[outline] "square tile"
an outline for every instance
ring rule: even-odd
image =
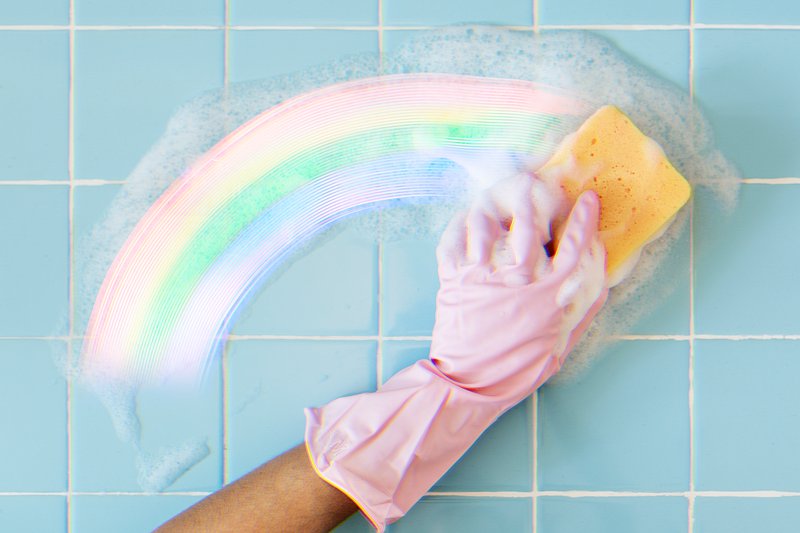
[[[75,174],[78,179],[124,179],[162,132],[168,119],[179,105],[195,95],[223,84],[223,31],[132,30],[128,31],[78,31],[75,40]]]
[[[285,341],[237,340],[229,342],[227,367],[229,376],[227,406],[228,444],[230,480],[238,478],[258,466],[303,442],[305,429],[303,408],[323,405],[338,397],[376,390],[376,343],[369,341],[329,341],[295,340]]]
[[[86,25],[220,25],[224,23],[225,3],[218,0],[171,0],[167,2],[156,0],[75,0],[75,17],[78,24]]]
[[[230,81],[235,82],[269,77],[306,70],[312,67],[327,65],[339,58],[361,53],[378,54],[378,31],[316,30],[231,30],[230,35]]]
[[[792,0],[764,0],[757,3],[747,0],[694,0],[694,10],[696,22],[701,23],[728,24],[768,24],[783,25],[800,23],[800,4]]]
[[[459,491],[531,491],[533,466],[532,461],[532,402],[527,399],[501,416],[474,444],[465,454],[434,486],[431,490],[444,492]],[[430,343],[415,341],[384,341],[382,351],[384,381],[394,374],[418,360],[428,357]]]
[[[533,22],[532,3],[528,0],[497,0],[493,2],[487,2],[479,0],[438,0],[434,1],[414,0],[383,0],[383,24],[390,26],[409,25],[441,25],[470,23],[515,25],[530,26]]]
[[[62,0],[31,0],[24,2],[8,2],[4,3],[1,17],[0,18],[0,24],[5,25],[44,25],[69,24],[69,2]]]
[[[73,190],[73,219],[74,291],[75,298],[73,324],[73,330],[76,335],[84,335],[97,293],[104,278],[107,265],[97,263],[98,249],[103,249],[112,244],[93,240],[93,230],[102,221],[115,196],[119,193],[121,186],[116,184],[95,186],[75,186]],[[114,258],[109,256],[109,262]]]
[[[153,495],[78,495],[72,497],[72,531],[83,533],[103,533],[113,531],[117,533],[140,533],[146,531],[151,531],[196,502],[203,496]]]
[[[794,533],[800,520],[800,498],[795,497],[767,498],[722,498],[698,497],[695,502],[695,515],[694,530],[698,533],[748,533],[752,532],[787,533]]]
[[[797,454],[800,441],[800,415],[797,408],[800,397],[796,377],[800,371],[800,360],[797,356],[800,342],[778,340],[765,341],[743,340],[739,341],[697,340],[695,351],[695,421],[696,485],[699,490],[800,490],[800,459]]]
[[[430,336],[434,325],[436,305],[436,296],[439,286],[435,251],[439,240],[432,239],[401,239],[384,242],[382,262],[382,333],[386,336]]]
[[[348,25],[376,25],[378,21],[378,2],[374,0],[342,0],[335,2],[330,2],[323,0],[304,0],[292,2],[265,2],[257,0],[230,0],[230,16],[232,25],[265,25],[269,26],[284,25],[319,25],[323,26]]]
[[[800,134],[800,100],[796,97],[800,89],[800,70],[785,67],[792,64],[800,53],[800,33],[793,31],[721,30],[697,30],[695,40],[695,94],[714,128],[718,146],[740,169],[745,177],[783,177],[800,175],[800,153],[796,148],[796,140]]]
[[[0,186],[0,274],[0,332],[0,336],[46,336],[66,334],[69,296],[69,255],[68,188],[60,186]]]
[[[632,58],[636,62],[686,91],[689,89],[689,49],[690,39],[688,30],[678,30],[666,31],[662,30],[642,31],[609,30],[595,32],[609,39],[617,48]]]
[[[586,373],[567,382],[546,385],[539,390],[539,438],[538,459],[539,488],[543,490],[608,490],[679,491],[688,489],[689,473],[688,342],[675,341],[621,341],[597,357]]]
[[[649,24],[688,24],[690,17],[690,0],[671,0],[655,3],[642,2],[637,0],[607,0],[603,2],[597,2],[590,0],[539,0],[538,8],[539,24],[548,25]]]
[[[67,510],[66,497],[62,496],[0,496],[0,520],[5,530],[17,533],[67,533]]]
[[[374,232],[364,231],[360,224],[345,221],[315,239],[286,262],[266,281],[264,286],[243,309],[232,330],[236,335],[377,335],[377,238]]]
[[[0,180],[68,180],[68,135],[69,85],[69,37],[67,31],[1,31],[0,36],[0,49],[14,52],[0,55],[0,101],[15,103],[3,107],[3,118],[0,122]],[[11,6],[35,7],[36,3],[18,2]]]
[[[800,287],[796,281],[796,265],[800,264],[800,247],[796,246],[796,228],[800,227],[800,211],[796,208],[800,200],[800,187],[796,186],[745,184],[742,188],[738,207],[731,217],[726,217],[720,211],[718,205],[707,192],[699,191],[696,196],[695,227],[695,321],[697,334],[799,334],[800,330],[796,317],[800,309]]]
[[[425,497],[404,517],[387,528],[388,533],[435,531],[447,532],[456,531],[460,533],[484,533],[489,531],[523,533],[532,531],[532,503],[530,498],[432,497]]]
[[[205,383],[196,390],[180,390],[168,388],[143,390],[132,402],[120,401],[106,408],[97,396],[82,386],[73,387],[72,412],[73,489],[80,492],[134,492],[164,490],[169,492],[184,491],[214,491],[222,486],[222,408],[220,364],[218,360]],[[136,432],[140,435],[139,451],[126,435],[130,432]],[[138,416],[138,423],[129,417],[135,412]],[[115,427],[117,422],[120,426],[120,434]]]
[[[2,340],[0,344],[0,427],[4,428],[5,437],[0,442],[0,491],[16,492],[59,491],[67,490],[67,388],[65,379],[55,363],[58,354],[65,354],[66,344],[60,341]]]
[[[576,498],[554,497],[539,497],[537,507],[537,532],[544,533],[579,532],[584,533],[676,533],[688,531],[688,502],[685,498],[671,497],[612,497],[598,498],[586,497]]]

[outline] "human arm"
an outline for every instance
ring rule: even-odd
[[[344,494],[321,479],[315,472],[309,460],[305,445],[299,445],[200,501],[157,529],[155,533],[255,533],[297,531],[308,533],[327,533],[352,514],[358,510],[357,506]]]

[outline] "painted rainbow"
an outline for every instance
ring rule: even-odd
[[[344,217],[389,203],[453,199],[469,179],[469,165],[462,162],[503,157],[544,158],[586,111],[585,105],[548,87],[525,81],[436,74],[411,74],[366,79],[334,85],[292,98],[270,109],[238,128],[205,154],[163,193],[137,224],[109,268],[95,302],[82,347],[81,372],[90,380],[121,380],[138,384],[172,381],[199,382],[223,346],[236,312],[295,246]]]

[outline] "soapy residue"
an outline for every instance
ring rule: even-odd
[[[711,129],[686,93],[636,65],[602,38],[582,32],[557,32],[537,34],[482,27],[457,27],[422,33],[383,61],[367,56],[344,59],[328,66],[277,79],[244,83],[206,94],[182,107],[170,121],[163,136],[141,161],[89,239],[90,255],[84,275],[85,292],[79,296],[78,316],[87,316],[105,272],[125,238],[148,207],[191,162],[240,124],[289,97],[327,84],[384,74],[433,72],[531,80],[555,87],[599,106],[610,103],[622,109],[643,132],[658,142],[676,168],[695,186],[710,189],[722,205],[731,208],[736,203],[737,174],[713,145]],[[662,238],[647,247],[627,280],[613,290],[608,303],[567,361],[558,380],[577,375],[606,342],[629,331],[641,316],[656,306],[673,277],[657,275],[664,258],[686,229],[689,210],[684,208]],[[108,408],[121,439],[133,444],[139,455],[140,483],[149,490],[162,490],[210,453],[204,437],[178,445],[168,451],[144,449],[138,436],[141,431],[134,403],[138,391],[117,389],[97,391]],[[388,240],[409,236],[437,237],[459,206],[422,204],[383,211],[381,238]],[[476,163],[470,165],[481,188],[508,174],[510,168],[485,168]],[[375,218],[369,215],[351,222],[371,227]]]

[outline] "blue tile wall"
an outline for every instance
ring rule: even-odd
[[[378,53],[378,32],[366,31],[335,30],[234,30],[230,32],[230,81],[237,82],[262,78],[301,71],[320,65],[328,64],[337,58],[366,53]]]
[[[657,31],[638,31],[604,30],[597,33],[610,39],[615,46],[625,53],[634,61],[647,68],[661,77],[672,82],[684,90],[689,90],[689,59],[690,37],[689,31],[685,30]]]
[[[89,320],[91,311],[91,305],[99,287],[93,288],[90,296],[87,285],[87,269],[92,268],[91,263],[94,257],[90,248],[95,243],[91,240],[93,228],[102,221],[112,201],[122,187],[118,183],[93,186],[78,186],[74,188],[73,195],[74,212],[73,217],[73,228],[74,242],[73,246],[75,294],[80,295],[80,301],[76,302],[73,321],[73,332],[78,335],[83,335]],[[102,283],[101,279],[96,283]]]
[[[694,7],[695,19],[697,23],[712,24],[760,24],[791,25],[800,23],[800,5],[792,0],[766,0],[756,3],[745,0],[694,0]]]
[[[229,379],[227,405],[229,466],[231,479],[238,478],[261,464],[303,441],[305,422],[303,408],[323,405],[338,397],[376,390],[377,345],[371,341],[279,341],[253,340],[230,342],[228,364]]]
[[[603,2],[596,2],[589,0],[539,0],[538,5],[539,24],[547,25],[616,24],[638,25],[643,24],[688,24],[690,19],[690,0],[674,0],[652,4],[641,2],[637,0],[607,0]]]
[[[458,531],[466,533],[479,533],[487,531],[530,531],[532,526],[531,500],[526,498],[475,498],[453,497],[429,497],[423,499],[401,520],[387,528],[387,532],[396,533],[427,531]]]
[[[220,25],[224,23],[224,3],[214,0],[172,0],[168,2],[161,2],[157,0],[74,0],[76,23],[83,25],[124,25],[128,26],[145,25]]]
[[[714,126],[719,146],[738,165],[745,176],[755,178],[797,176],[800,172],[800,155],[793,140],[800,136],[800,108],[797,104],[797,95],[800,88],[800,70],[784,67],[792,63],[800,52],[800,33],[796,31],[727,30],[697,30],[695,40],[696,95]]]
[[[797,341],[778,340],[768,341],[746,340],[702,340],[696,342],[695,399],[697,488],[704,490],[779,490],[800,491],[800,459],[796,453],[800,442],[800,414],[796,407],[800,398],[796,380],[800,366]]]
[[[695,502],[695,530],[699,533],[745,533],[755,531],[768,531],[772,533],[790,533],[796,530],[797,525],[800,520],[800,500],[796,497],[772,498],[720,498],[698,497]]]
[[[306,253],[299,253],[290,266],[272,278],[245,308],[232,331],[239,335],[376,335],[378,319],[375,299],[377,292],[377,243],[374,233],[360,231],[358,223],[350,226],[345,222],[344,227],[320,236]]]
[[[693,94],[711,122],[719,146],[746,178],[737,208],[727,215],[708,190],[695,190],[692,224],[657,275],[666,291],[654,291],[655,309],[629,328],[630,337],[607,348],[572,379],[553,382],[500,418],[392,531],[504,531],[527,533],[795,532],[800,515],[798,390],[800,287],[797,281],[800,180],[800,75],[794,66],[800,51],[800,4],[791,0],[665,0],[657,3],[632,0],[466,0],[366,0],[271,2],[252,0],[28,0],[5,3],[0,11],[0,131],[0,511],[0,531],[71,533],[146,532],[207,494],[301,441],[304,427],[303,407],[323,404],[337,396],[369,391],[428,352],[438,286],[433,237],[379,238],[377,219],[352,220],[309,244],[250,301],[235,321],[233,336],[201,391],[147,391],[138,400],[143,450],[151,455],[191,443],[206,445],[208,453],[160,493],[150,493],[139,483],[136,450],[118,437],[109,414],[94,394],[64,378],[58,364],[79,347],[89,309],[83,303],[92,231],[131,170],[158,137],[177,106],[199,94],[232,83],[301,71],[320,74],[320,67],[348,54],[391,52],[411,34],[441,25],[480,22],[526,29],[571,26],[596,28],[638,63]],[[372,531],[359,514],[335,530],[339,533]]]
[[[539,488],[545,490],[683,491],[689,488],[688,342],[623,341],[597,358],[591,373],[569,382],[543,386],[539,394]]]
[[[59,341],[29,340],[0,340],[0,422],[4,436],[0,441],[0,454],[4,459],[0,464],[0,491],[19,492],[47,492],[64,491],[67,487],[67,441],[66,437],[67,417],[67,388],[65,379],[54,364],[54,358],[66,356],[66,343]]]
[[[532,2],[525,0],[497,0],[491,3],[478,0],[440,0],[432,1],[416,0],[383,0],[383,23],[389,26],[412,25],[438,25],[471,23],[496,24],[519,26],[531,26],[533,21]]]
[[[439,285],[437,273],[435,249],[437,244],[436,240],[416,239],[403,239],[386,242],[382,249],[382,326],[384,336],[430,336],[433,328],[435,316],[435,298]]]
[[[628,497],[584,498],[539,497],[537,510],[538,524],[537,531],[542,533],[563,532],[602,533],[636,533],[646,531],[650,533],[678,533],[688,531],[688,503],[686,499],[677,497],[652,497],[632,498]]]
[[[790,266],[800,263],[800,247],[795,245],[800,219],[800,212],[796,207],[800,201],[800,187],[793,185],[768,186],[748,183],[742,187],[739,207],[732,215],[726,216],[710,194],[702,192],[697,194],[695,284],[695,320],[697,332],[708,334],[796,334],[800,331],[795,317],[800,309],[800,287],[796,281],[795,269]]]
[[[7,52],[0,55],[0,101],[15,105],[4,105],[0,125],[0,180],[68,180],[68,133],[69,71],[69,37],[67,31],[1,31],[0,36],[0,49]],[[18,2],[17,6],[33,5]]]
[[[0,522],[5,529],[17,533],[39,533],[45,531],[65,531],[67,508],[66,496],[49,496],[39,495],[37,496],[0,496]]]
[[[640,296],[635,300],[642,313],[640,317],[631,327],[631,333],[638,335],[688,335],[690,328],[690,269],[690,232],[687,230],[682,234],[653,274],[653,283],[646,286],[641,294],[648,294],[648,298]],[[641,303],[644,298],[645,303]]]
[[[4,186],[0,195],[0,283],[0,336],[47,336],[65,334],[69,304],[69,227],[64,223],[68,215],[68,188],[60,186]]]
[[[121,533],[139,533],[153,530],[167,520],[199,500],[199,496],[140,496],[118,495],[80,495],[73,497],[71,522],[73,531],[90,532],[113,531]]]
[[[124,179],[144,153],[158,138],[168,119],[178,105],[206,90],[222,87],[223,32],[215,30],[191,31],[167,30],[131,30],[127,31],[80,31],[75,35],[75,137],[80,140],[75,144],[75,176],[80,179]]]
[[[121,439],[107,410],[93,393],[81,386],[74,387],[71,407],[72,425],[72,476],[74,489],[81,492],[140,492],[140,471],[151,471],[153,457],[163,457],[167,454],[180,456],[180,451],[186,447],[206,446],[209,452],[196,461],[186,465],[185,472],[164,489],[169,492],[192,491],[213,491],[222,486],[222,407],[220,365],[219,360],[203,387],[196,391],[144,390],[135,400],[135,404],[123,405],[124,411],[137,413],[140,430],[140,454],[134,443]],[[140,470],[140,462],[144,462],[148,469]]]
[[[336,2],[329,2],[322,0],[300,0],[292,2],[265,2],[257,0],[231,0],[230,7],[231,25],[256,26],[341,25],[374,25],[378,23],[378,4],[371,0],[344,0]]]
[[[7,2],[3,4],[2,20],[0,20],[0,25],[46,25],[69,24],[69,2],[62,0],[31,0],[26,2],[17,2],[15,3]]]

